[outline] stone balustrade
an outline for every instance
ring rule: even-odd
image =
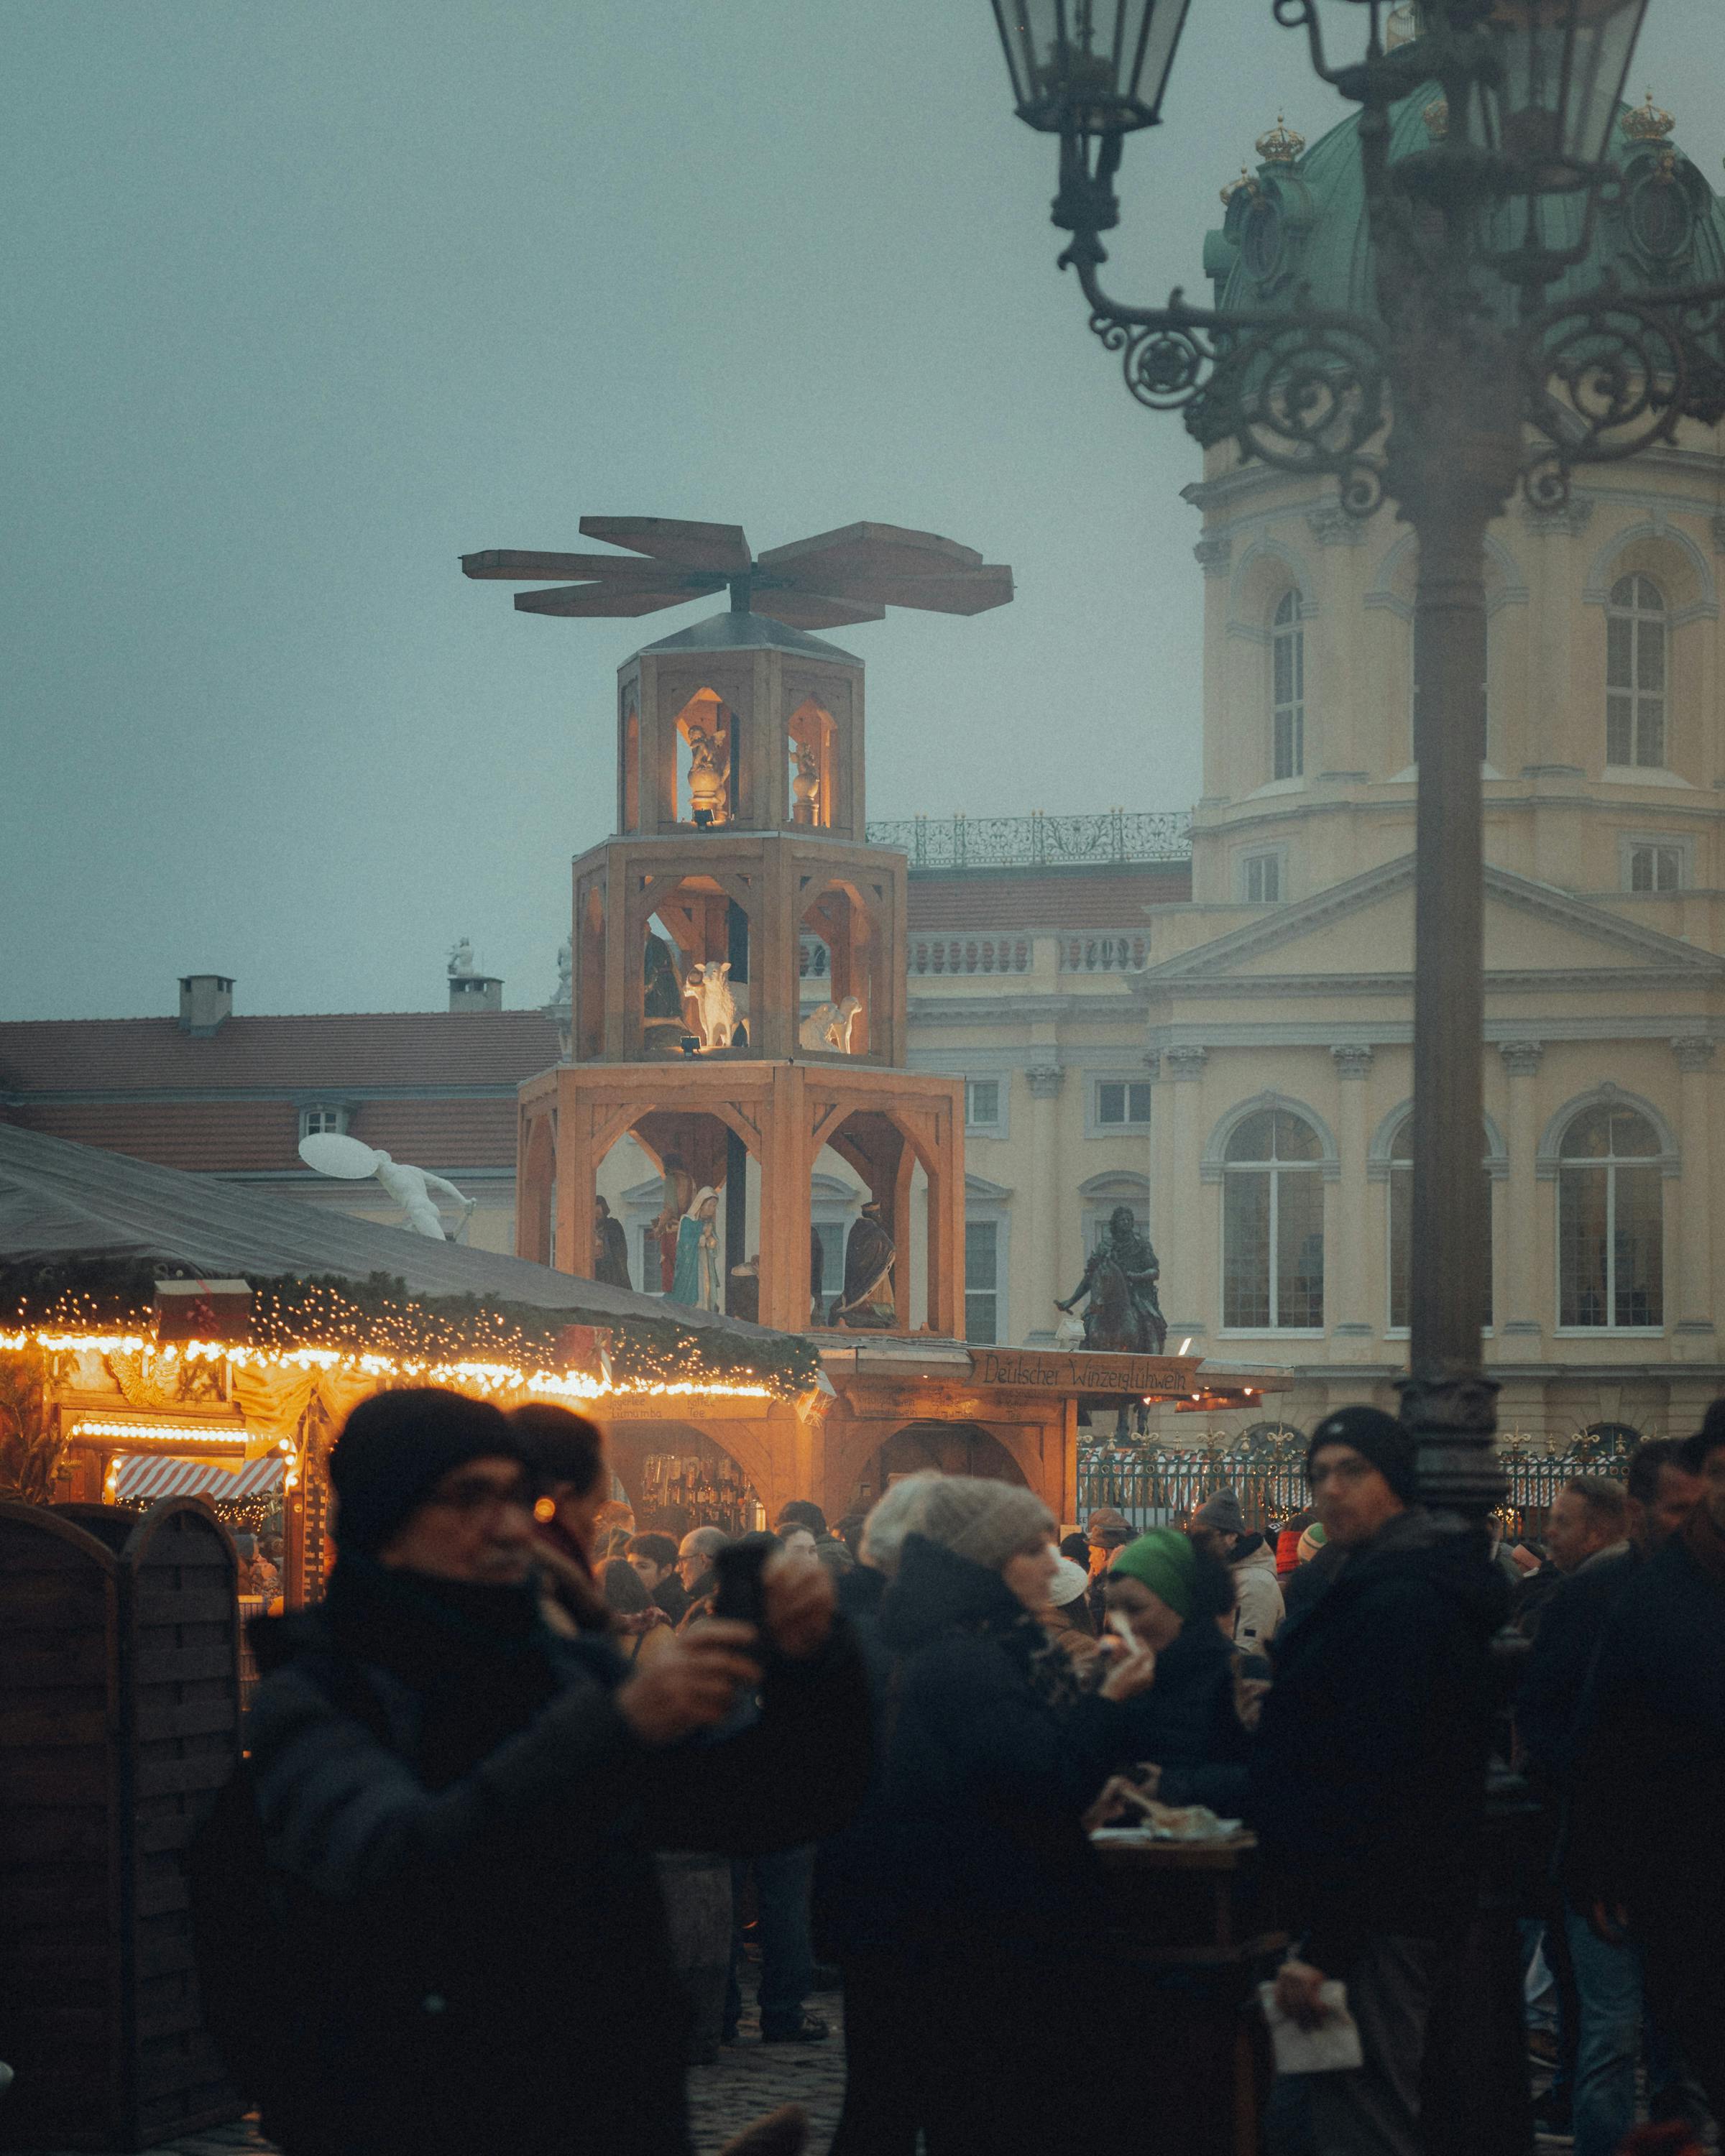
[[[1024,974],[1032,970],[1033,938],[1028,935],[942,935],[913,934],[909,937],[908,968],[911,979],[931,976]]]
[[[1044,970],[1085,974],[1137,973],[1149,964],[1150,941],[1147,929],[1077,932],[1044,930],[1003,934],[976,933],[911,933],[908,945],[908,970],[912,981],[932,977],[1019,974]]]
[[[1150,947],[1147,931],[1122,932],[1092,932],[1078,935],[1067,934],[1061,936],[1059,963],[1060,971],[1086,973],[1139,972],[1149,964]]]

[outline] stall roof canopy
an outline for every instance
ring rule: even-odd
[[[760,1327],[565,1274],[530,1261],[455,1245],[51,1137],[0,1122],[0,1301],[8,1267],[94,1259],[150,1260],[205,1277],[394,1278],[416,1301],[471,1296],[545,1313],[549,1320],[594,1327],[679,1328],[725,1360],[741,1360],[739,1351],[778,1366],[806,1343]]]

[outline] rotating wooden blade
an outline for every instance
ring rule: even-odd
[[[461,557],[465,575],[480,580],[518,580],[556,578],[639,585],[649,582],[664,589],[676,585],[685,588],[692,596],[724,589],[724,578],[708,572],[680,573],[669,566],[624,554],[592,554],[491,550]]]
[[[629,585],[590,583],[515,594],[514,603],[518,611],[555,616],[597,618],[633,618],[686,603],[692,594],[686,589],[665,589],[662,584]]]
[[[796,629],[818,630],[884,619],[886,608],[879,603],[792,588],[757,588],[751,596],[751,611]]]
[[[760,567],[806,589],[837,590],[858,597],[874,579],[915,578],[946,574],[980,567],[983,557],[977,552],[932,533],[881,524],[860,523],[771,550],[760,557]]]
[[[578,523],[581,533],[677,566],[729,578],[747,575],[752,565],[748,542],[742,526],[649,517],[583,516]]]
[[[983,564],[977,568],[948,575],[910,577],[860,575],[833,579],[830,587],[823,583],[799,586],[811,595],[965,615],[974,614],[1009,603],[1014,595],[1012,572],[1006,565]]]

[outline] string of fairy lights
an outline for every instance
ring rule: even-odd
[[[90,1353],[137,1357],[149,1374],[162,1375],[183,1366],[227,1364],[230,1368],[289,1369],[339,1372],[383,1386],[403,1383],[441,1385],[483,1395],[517,1394],[531,1398],[593,1403],[608,1398],[710,1396],[763,1399],[789,1395],[765,1373],[740,1383],[736,1376],[691,1375],[662,1378],[595,1373],[585,1368],[530,1367],[513,1360],[479,1358],[474,1355],[401,1354],[363,1348],[314,1346],[271,1347],[234,1342],[189,1340],[162,1345],[141,1332],[70,1328],[57,1324],[0,1331],[0,1352]],[[210,1429],[204,1424],[187,1426],[182,1435]]]
[[[40,1311],[22,1303],[10,1324],[0,1318],[0,1352],[33,1347],[49,1353],[90,1351],[139,1358],[160,1373],[182,1364],[339,1372],[378,1385],[441,1384],[485,1396],[511,1394],[583,1404],[614,1398],[797,1399],[818,1383],[814,1352],[802,1341],[746,1342],[757,1359],[745,1363],[732,1337],[706,1342],[672,1322],[632,1321],[602,1330],[575,1326],[552,1312],[532,1331],[511,1312],[472,1302],[454,1317],[365,1283],[358,1296],[321,1281],[297,1280],[253,1285],[247,1341],[198,1337],[163,1343],[157,1338],[154,1308],[115,1309],[114,1299],[64,1286]]]

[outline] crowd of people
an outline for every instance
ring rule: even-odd
[[[1488,1776],[1524,1772],[1551,1822],[1542,1897],[1524,1926],[1532,2021],[1554,1996],[1547,2123],[1568,2106],[1581,2156],[1614,2156],[1632,2128],[1642,2060],[1655,2115],[1680,2126],[1725,2109],[1725,1999],[1717,1946],[1725,1919],[1725,1402],[1689,1444],[1644,1445],[1624,1487],[1584,1476],[1558,1497],[1540,1546],[1497,1540],[1420,1504],[1411,1434],[1373,1408],[1332,1414],[1310,1440],[1310,1512],[1259,1532],[1226,1491],[1181,1525],[1148,1528],[1104,1512],[1068,1536],[1024,1487],[931,1471],[902,1479],[834,1532],[813,1503],[787,1506],[766,1534],[640,1530],[613,1487],[601,1433],[560,1409],[500,1409],[446,1393],[394,1391],[357,1409],[332,1455],[338,1558],[321,1604],[253,1626],[259,1670],[244,1788],[275,1931],[268,2007],[223,2033],[270,2134],[291,2156],[586,2150],[686,2156],[685,2028],[652,1853],[706,1850],[733,1859],[760,1938],[760,2041],[832,2041],[809,2004],[819,1954],[842,1983],[847,2088],[833,2156],[983,2156],[1068,2146],[1079,2102],[1096,2125],[1154,2114],[1155,2090],[1134,2082],[1097,1959],[1108,1892],[1092,1834],[1157,1804],[1246,1822],[1291,1946],[1271,1974],[1272,2016],[1307,2031],[1351,2018],[1358,2065],[1277,2076],[1264,2123],[1275,2156],[1414,2156],[1437,2078],[1469,2071],[1444,2048],[1476,1922]],[[798,2146],[792,2122],[737,2146]],[[742,2004],[733,1980],[726,2038],[738,2039]]]

